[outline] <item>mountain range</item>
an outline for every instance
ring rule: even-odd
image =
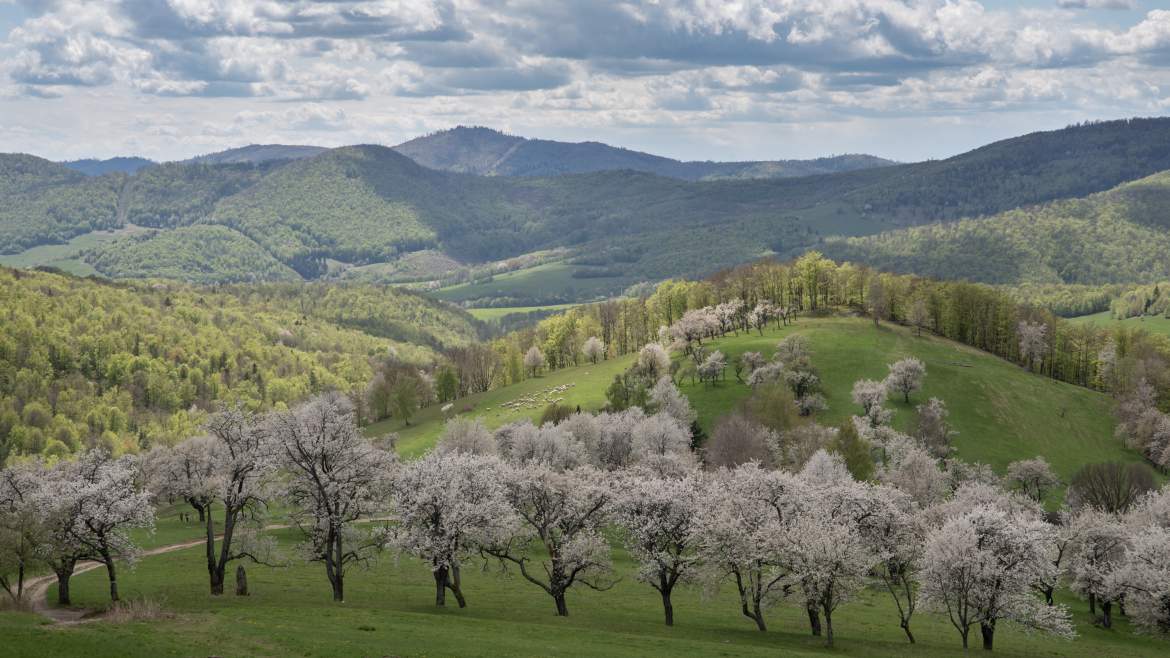
[[[424,253],[442,254],[438,261],[474,266],[554,248],[568,249],[572,277],[626,282],[707,273],[769,254],[791,255],[815,246],[857,260],[905,270],[948,269],[886,245],[920,241],[935,229],[914,226],[957,223],[933,249],[942,255],[949,244],[977,264],[983,256],[1018,261],[1012,266],[955,268],[953,274],[983,280],[1067,280],[1059,266],[1042,271],[1033,265],[1047,257],[1024,250],[1002,251],[1003,240],[972,241],[988,231],[1024,235],[1040,213],[1066,224],[1073,209],[1087,207],[1156,233],[1150,219],[1170,205],[1158,176],[1142,184],[1142,218],[1131,218],[1139,206],[1116,202],[1122,191],[1065,206],[1052,202],[1090,196],[1170,169],[1170,119],[1157,118],[1082,124],[1001,141],[948,159],[783,178],[722,178],[704,181],[629,169],[620,162],[656,157],[606,146],[525,140],[482,129],[454,129],[392,148],[365,145],[315,151],[298,147],[255,146],[189,161],[92,176],[29,155],[0,155],[0,253],[12,253],[129,225],[148,228],[88,247],[79,257],[106,276],[162,276],[207,282],[284,278],[319,278]],[[1077,279],[1117,280],[1133,273],[1087,270]],[[1145,232],[1117,232],[1118,249]],[[612,160],[614,169],[572,173]],[[506,142],[511,155],[492,158]]]

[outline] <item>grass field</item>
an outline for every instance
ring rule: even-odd
[[[467,308],[467,312],[477,319],[482,321],[489,322],[502,318],[509,315],[520,314],[526,314],[543,311],[552,312],[567,310],[578,305],[574,303],[541,306],[511,307],[487,308]]]
[[[1109,310],[1099,313],[1071,318],[1070,322],[1085,323],[1094,323],[1103,327],[1108,327],[1119,323],[1131,328],[1140,328],[1152,334],[1158,334],[1170,336],[1170,318],[1162,316],[1145,316],[1120,320],[1114,319]]]
[[[962,459],[987,463],[1001,473],[1009,462],[1042,454],[1066,480],[1084,463],[1102,461],[1137,461],[1141,458],[1113,436],[1112,400],[1106,395],[1029,373],[1012,363],[951,341],[926,335],[919,337],[904,327],[884,324],[875,329],[871,322],[856,318],[828,318],[800,318],[793,326],[709,341],[710,349],[719,349],[732,358],[745,351],[760,351],[770,357],[779,339],[794,333],[806,335],[813,351],[812,360],[822,378],[829,407],[817,420],[827,424],[839,424],[857,412],[849,397],[853,382],[860,378],[884,379],[889,363],[906,356],[916,356],[925,362],[928,371],[923,390],[914,395],[909,405],[898,399],[887,403],[895,411],[894,426],[909,429],[916,413],[913,406],[935,396],[947,402],[951,423],[958,434],[954,442]],[[614,375],[629,366],[631,356],[598,364],[562,369],[522,383],[457,401],[453,412],[482,418],[490,428],[524,417],[538,418],[543,407],[514,411],[501,409],[499,404],[567,383],[577,384],[565,394],[565,403],[593,410],[605,404],[604,390]],[[751,392],[748,387],[735,381],[733,369],[728,368],[728,380],[713,386],[684,381],[680,388],[689,397],[704,428],[710,431],[718,417],[727,413]],[[437,405],[420,411],[409,428],[394,420],[370,426],[366,432],[375,436],[397,430],[403,455],[414,456],[426,451],[441,434],[443,419]]]
[[[619,293],[635,281],[624,277],[590,278],[575,278],[571,276],[575,268],[564,261],[555,261],[520,270],[497,275],[490,281],[481,283],[468,283],[447,287],[434,292],[431,296],[448,301],[459,302],[480,299],[503,297],[530,300],[534,303],[559,303],[567,301],[586,301]]]
[[[557,393],[554,397],[564,397],[563,404],[588,410],[599,410],[606,402],[604,392],[614,376],[629,367],[635,357],[627,356],[602,362],[557,370],[510,386],[466,397],[456,401],[450,414],[481,418],[490,429],[524,418],[538,419],[546,404],[518,410],[502,408],[503,403],[539,394],[551,388],[569,385],[563,393]],[[420,411],[407,426],[395,418],[368,426],[364,429],[368,436],[380,436],[395,431],[399,436],[398,450],[404,457],[413,457],[425,453],[437,441],[446,420],[438,405],[433,405]]]
[[[128,226],[114,231],[95,231],[78,236],[62,244],[40,245],[17,254],[0,255],[0,265],[15,268],[33,268],[41,266],[50,266],[80,276],[99,275],[97,270],[79,258],[81,252],[112,240],[144,230],[136,226]]]
[[[163,606],[161,618],[127,622],[104,621],[55,627],[28,613],[0,613],[5,657],[84,655],[88,658],[178,656],[519,656],[542,655],[587,656],[763,656],[767,655],[962,656],[958,635],[943,617],[920,612],[913,618],[917,645],[908,645],[897,625],[897,615],[885,592],[869,590],[834,614],[837,648],[825,651],[819,639],[808,637],[803,609],[787,602],[768,611],[769,632],[761,633],[740,614],[733,584],[705,594],[698,586],[684,586],[675,594],[676,627],[664,627],[657,593],[634,579],[634,566],[620,549],[615,550],[615,567],[623,578],[612,590],[599,592],[576,586],[568,594],[569,618],[555,617],[551,598],[513,572],[501,574],[495,565],[466,564],[463,583],[469,607],[438,609],[433,606],[433,581],[427,566],[414,559],[384,555],[370,570],[351,570],[346,582],[347,600],[342,604],[332,603],[322,565],[293,562],[279,569],[247,564],[250,597],[208,596],[204,558],[199,547],[143,559],[134,569],[123,569],[119,584],[125,600],[147,599]],[[1133,634],[1122,619],[1111,632],[1091,626],[1085,603],[1064,597],[1076,614],[1080,636],[1071,642],[1030,635],[1004,624],[997,633],[995,654],[1008,656],[1159,656],[1170,648],[1163,640]],[[100,610],[107,605],[104,572],[98,569],[73,578],[73,596],[78,605]],[[276,531],[284,547],[292,550],[293,532]]]
[[[125,599],[146,599],[162,606],[162,616],[137,621],[52,625],[29,613],[0,612],[4,657],[84,655],[89,658],[155,656],[499,656],[559,655],[570,656],[762,656],[766,655],[963,656],[957,634],[943,616],[918,612],[913,621],[917,645],[906,645],[892,604],[883,590],[868,590],[833,615],[838,648],[829,651],[807,633],[803,608],[784,602],[768,612],[769,632],[760,634],[740,613],[733,584],[712,592],[690,584],[675,595],[676,627],[664,627],[657,593],[635,579],[636,568],[615,541],[615,567],[622,579],[610,591],[598,592],[582,587],[569,591],[570,618],[556,618],[550,597],[512,571],[503,575],[496,564],[466,564],[463,577],[469,608],[435,609],[429,568],[415,559],[384,554],[369,570],[350,571],[345,604],[332,603],[322,565],[291,561],[284,567],[247,566],[251,597],[209,597],[201,547],[145,558],[135,568],[122,570],[119,583]],[[908,329],[851,318],[800,319],[792,327],[713,341],[713,346],[732,356],[749,349],[771,353],[778,339],[797,332],[809,338],[830,405],[821,422],[840,422],[854,412],[848,393],[854,379],[883,377],[888,362],[912,354],[926,361],[928,376],[914,403],[933,395],[948,401],[960,456],[1001,467],[1013,459],[1044,454],[1064,476],[1086,461],[1137,459],[1113,437],[1108,397],[1037,376],[992,356],[935,337],[917,337]],[[1075,613],[1080,637],[1070,642],[1028,634],[1004,624],[996,635],[997,656],[1162,656],[1170,652],[1168,642],[1132,633],[1123,618],[1110,632],[1093,626],[1085,602],[1062,596]],[[564,403],[594,409],[604,404],[604,387],[633,360],[629,357],[566,369],[456,402],[456,411],[482,417],[489,426],[541,414],[542,404],[519,411],[502,411],[500,403],[572,383]],[[400,430],[400,450],[408,456],[421,454],[433,444],[443,425],[437,406],[423,410],[407,429],[391,421],[366,428],[370,435]],[[714,386],[683,385],[707,427],[749,393],[731,378]],[[137,537],[146,548],[199,538],[202,527],[177,519],[182,505],[161,509],[156,533]],[[77,604],[97,610],[107,605],[104,572],[97,570],[74,577],[73,592]],[[914,411],[902,402],[891,402],[897,426],[906,427]],[[292,555],[293,532],[273,531]]]

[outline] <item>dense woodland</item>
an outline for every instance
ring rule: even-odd
[[[550,248],[569,248],[608,259],[605,263],[575,266],[577,276],[656,281],[671,276],[702,276],[768,253],[790,258],[832,236],[862,236],[911,225],[1001,213],[1023,206],[1093,194],[1170,168],[1170,158],[1161,135],[1170,130],[1170,119],[1149,119],[1088,124],[1006,140],[947,160],[888,166],[796,178],[694,182],[627,170],[542,177],[480,176],[427,169],[392,149],[376,146],[342,147],[307,158],[234,164],[175,163],[144,168],[131,177],[121,173],[93,177],[29,156],[0,156],[0,187],[11,201],[0,214],[0,251],[17,252],[34,245],[58,242],[88,231],[134,223],[167,228],[206,223],[223,224],[242,233],[304,279],[325,276],[332,260],[358,265],[388,261],[427,248],[472,266]],[[1127,282],[1162,269],[1157,255],[1166,247],[1156,234],[1164,178],[1153,178],[1106,195],[1006,214],[991,223],[963,222],[953,229],[937,228],[882,237],[870,243],[836,243],[827,247],[857,251],[835,256],[934,275],[943,274],[938,262],[956,263],[962,276],[993,282]],[[170,275],[174,261],[162,253],[168,243],[148,241],[135,244],[135,263],[119,262],[117,273]],[[183,278],[202,281],[242,281],[239,271],[193,271]],[[1048,230],[1037,244],[1024,240],[1018,226],[1035,222]],[[920,249],[910,258],[898,244]],[[263,266],[256,278],[276,272]]]
[[[398,362],[431,365],[436,349],[463,345],[477,338],[477,328],[465,313],[409,293],[381,287],[280,285],[198,288],[169,283],[113,284],[46,273],[0,269],[0,450],[9,455],[64,455],[98,444],[116,453],[135,452],[154,443],[173,443],[196,432],[208,411],[223,403],[255,408],[283,407],[323,390],[364,391],[378,365],[391,356]]]
[[[1039,206],[1015,209],[984,219],[972,219],[897,230],[876,235],[831,241],[824,246],[827,254],[839,259],[866,263],[881,269],[911,272],[935,278],[963,279],[990,283],[1079,284],[1132,283],[1170,276],[1170,264],[1164,256],[1170,248],[1164,209],[1170,202],[1170,174],[1160,173],[1084,199],[1066,199]]]

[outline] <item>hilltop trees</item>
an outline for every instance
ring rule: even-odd
[[[538,371],[543,368],[546,362],[544,354],[537,346],[534,345],[529,348],[524,357],[524,365],[530,372],[530,376],[535,377]]]
[[[375,447],[357,431],[352,405],[339,394],[325,394],[295,410],[272,415],[270,426],[276,457],[288,473],[284,495],[294,510],[292,519],[305,537],[304,551],[309,560],[323,562],[335,601],[344,601],[344,577],[349,565],[366,561],[381,542],[370,533],[358,530],[353,522],[380,509],[393,460],[392,455]]]

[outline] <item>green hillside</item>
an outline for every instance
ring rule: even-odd
[[[115,240],[101,243],[80,253],[84,262],[106,276],[114,278],[163,278],[196,283],[224,283],[259,280],[263,281],[300,280],[297,274],[243,234],[224,226],[197,225],[180,227],[173,230],[140,232]]]
[[[0,462],[9,455],[66,455],[98,444],[118,452],[134,452],[158,442],[171,443],[196,434],[205,413],[223,402],[262,408],[287,406],[323,390],[362,391],[372,377],[375,364],[392,350],[403,362],[428,365],[439,348],[466,344],[478,336],[478,325],[465,313],[417,295],[387,287],[274,284],[210,288],[147,282],[123,285],[40,272],[0,269],[0,402]]]
[[[117,215],[118,192],[124,178],[120,175],[90,177],[59,164],[33,156],[21,154],[0,154],[0,234],[0,254],[14,254],[40,244],[64,242],[75,236],[95,230],[117,228],[121,223]]]
[[[870,236],[850,238],[826,243],[823,251],[832,258],[865,263],[882,269],[910,272],[937,278],[962,279],[992,283],[1058,283],[1081,284],[1120,283],[1161,279],[1170,276],[1170,263],[1165,256],[1170,247],[1170,212],[1170,172],[1162,172],[1085,198],[1057,201],[1044,205],[1012,210],[992,217],[903,229]]]
[[[1084,463],[1104,461],[1140,461],[1140,455],[1126,448],[1113,434],[1112,401],[1107,395],[1026,372],[1018,366],[972,348],[937,337],[914,335],[909,329],[884,323],[876,330],[871,322],[856,318],[800,318],[794,326],[759,334],[731,336],[704,343],[732,358],[745,351],[758,351],[770,356],[779,340],[793,333],[808,337],[813,353],[812,361],[822,377],[829,409],[818,417],[821,423],[838,424],[859,411],[849,399],[853,383],[861,378],[882,379],[888,363],[914,355],[927,365],[925,386],[909,405],[893,400],[888,406],[895,410],[894,427],[908,430],[915,415],[914,405],[935,396],[947,403],[960,458],[986,463],[1001,471],[1012,461],[1043,455],[1065,479]],[[566,391],[555,393],[567,405],[596,410],[605,404],[604,389],[615,375],[629,366],[632,355],[597,364],[566,368],[515,385],[457,400],[454,413],[481,418],[491,428],[522,418],[538,418],[545,405],[536,404],[520,410],[503,409],[500,403],[541,395],[545,390],[570,385]],[[679,388],[689,397],[706,430],[750,393],[748,386],[736,382],[730,369],[727,381],[714,386],[684,381]],[[366,428],[369,435],[398,432],[404,454],[419,455],[437,440],[444,420],[437,406],[422,410],[408,428],[393,420]]]
[[[1011,227],[998,232],[967,221],[952,229],[930,227],[915,233],[894,233],[875,240],[874,262],[895,262],[947,275],[938,262],[991,281],[1113,281],[1160,269],[1165,181],[1156,177],[1097,198],[1007,212],[1018,207],[1092,194],[1170,169],[1170,119],[1140,119],[1081,125],[1007,140],[944,160],[795,178],[694,182],[625,170],[550,177],[477,176],[426,169],[388,147],[348,146],[289,163],[220,165],[179,164],[145,168],[137,174],[90,177],[29,156],[0,156],[0,190],[12,190],[13,203],[0,212],[0,251],[15,252],[41,244],[60,242],[87,231],[135,222],[164,226],[209,222],[229,226],[250,237],[283,264],[309,279],[327,275],[333,262],[361,265],[392,262],[404,254],[430,249],[469,266],[552,248],[573,249],[571,277],[637,281],[706,274],[768,254],[794,255],[832,236],[863,236],[917,224],[1003,213],[996,221]],[[1050,236],[1036,245],[1020,244],[1021,223],[1039,223]],[[833,244],[837,256],[863,257],[863,242]],[[951,231],[969,237],[959,247],[949,247]],[[1050,261],[1039,258],[1057,247],[1069,255]],[[931,254],[908,253],[905,236]],[[524,305],[577,300],[543,299],[512,302]],[[137,252],[149,262],[160,259],[145,246]],[[123,272],[149,269],[122,266]]]

